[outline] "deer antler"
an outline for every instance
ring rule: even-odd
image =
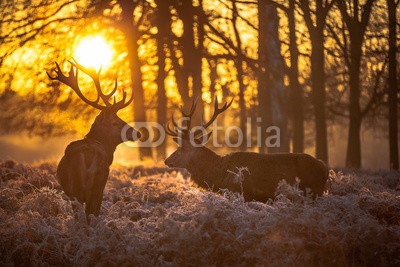
[[[171,128],[169,123],[166,124],[165,129],[167,134],[174,137],[180,137],[184,139],[189,139],[191,131],[191,120],[197,106],[198,97],[197,99],[193,99],[191,107],[189,112],[187,113],[184,111],[182,105],[179,107],[183,117],[187,119],[186,127],[182,127],[178,125],[175,120],[173,115],[172,118],[173,129]],[[214,109],[214,113],[209,121],[205,123],[202,119],[202,128],[205,129],[207,128],[216,120],[217,116],[227,110],[232,104],[234,99],[233,99],[228,103],[227,101],[222,108],[219,108],[218,98],[215,97]],[[200,129],[194,132],[194,137],[199,138],[204,132]],[[207,136],[207,140],[210,136],[212,132],[205,134]]]
[[[99,96],[105,104],[106,106],[110,106],[112,105],[109,101],[110,97],[116,93],[117,89],[117,80],[115,80],[115,82],[114,89],[108,94],[104,94],[101,89],[100,80],[99,75],[100,77],[101,70],[101,66],[100,69],[96,72],[97,71],[93,68],[89,68],[85,67],[74,60],[75,61],[68,60],[69,63],[76,68],[91,77],[95,85],[97,92]]]
[[[222,113],[229,108],[232,104],[234,99],[232,97],[232,100],[228,103],[227,101],[221,109],[219,107],[218,99],[219,98],[215,97],[214,108],[214,113],[211,118],[207,123],[204,123],[204,121],[202,121],[202,127],[205,129],[209,127],[216,119],[218,115]]]
[[[174,137],[178,137],[179,136],[178,132],[170,128],[170,125],[168,121],[165,126],[165,130],[167,134]]]
[[[77,70],[75,74],[75,69],[73,65],[71,65],[69,72],[69,76],[67,76],[63,74],[59,65],[57,62],[55,62],[56,66],[55,72],[57,76],[53,77],[47,72],[46,72],[48,76],[51,80],[57,80],[65,84],[75,91],[75,92],[79,97],[82,100],[87,104],[93,107],[101,110],[105,108],[104,107],[98,103],[100,99],[99,95],[98,95],[96,100],[92,101],[86,98],[82,93],[79,87],[78,82],[78,72]]]
[[[191,106],[189,113],[186,113],[183,108],[183,105],[180,106],[180,110],[183,117],[186,118],[186,126],[184,129],[180,129],[182,131],[188,136],[190,132],[191,123],[192,117],[196,109],[199,96],[195,98],[193,98]],[[179,128],[173,120],[174,126],[177,127],[178,130]],[[173,119],[173,117],[171,118]]]
[[[186,124],[187,125],[183,127],[178,125],[174,118],[173,114],[171,119],[173,126],[174,126],[172,130],[169,123],[166,124],[165,129],[167,134],[171,136],[177,137],[180,136],[185,139],[189,138],[190,132],[191,120],[197,106],[198,96],[197,98],[192,100],[191,108],[190,109],[188,113],[185,112],[182,105],[179,108],[183,118],[185,118]]]
[[[75,61],[67,60],[71,65],[69,72],[69,77],[63,74],[59,65],[56,61],[56,67],[55,71],[57,76],[53,77],[47,72],[48,77],[53,80],[57,80],[65,84],[75,91],[76,94],[87,104],[95,108],[100,110],[109,109],[115,111],[115,112],[129,105],[133,100],[133,93],[130,99],[126,102],[126,97],[127,95],[125,91],[123,91],[123,96],[120,101],[116,102],[115,95],[113,103],[110,103],[109,100],[115,93],[117,90],[117,78],[115,81],[114,89],[108,94],[104,94],[101,89],[100,80],[99,75],[100,77],[101,67],[98,72],[93,68],[88,68],[81,65]],[[81,90],[78,84],[78,76],[79,70],[91,77],[95,85],[98,95],[96,101],[92,101],[88,99],[83,95]],[[104,102],[105,106],[99,104],[100,99]]]
[[[214,112],[212,116],[209,121],[205,123],[204,120],[204,118],[202,118],[202,130],[200,129],[199,129],[194,133],[194,137],[199,138],[203,138],[201,137],[206,136],[207,138],[207,140],[210,136],[212,132],[211,132],[204,134],[204,132],[203,130],[205,130],[215,121],[218,116],[219,115],[225,111],[232,105],[234,98],[228,103],[226,101],[222,108],[219,108],[219,104],[217,96],[216,95],[214,102]]]

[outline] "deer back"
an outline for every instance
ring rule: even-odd
[[[243,180],[241,185],[243,190],[243,194],[246,200],[252,200],[265,201],[270,198],[274,198],[276,189],[280,181],[284,180],[290,184],[294,184],[297,177],[300,181],[299,186],[301,190],[305,190],[309,188],[314,196],[318,196],[322,195],[328,178],[328,168],[322,161],[318,160],[307,154],[299,153],[289,153],[261,154],[249,152],[237,152],[224,157],[224,159],[227,163],[227,170],[222,184],[220,184],[221,188],[233,189],[235,191],[238,175],[241,175]]]

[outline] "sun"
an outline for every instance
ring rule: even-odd
[[[81,40],[75,51],[74,55],[76,60],[82,65],[86,67],[93,67],[98,70],[101,66],[103,69],[110,66],[114,53],[114,51],[107,41],[101,36],[88,36]]]

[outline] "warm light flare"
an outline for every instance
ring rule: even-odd
[[[89,67],[93,67],[96,69],[102,68],[106,68],[111,65],[111,63],[114,53],[113,49],[111,47],[103,37],[99,36],[90,36],[82,39],[75,51],[75,57],[77,61],[84,66]]]

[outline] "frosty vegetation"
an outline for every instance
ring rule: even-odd
[[[185,173],[173,172],[163,168],[131,168],[114,166],[111,171],[99,217],[92,217],[89,226],[86,222],[84,210],[78,202],[68,200],[55,179],[56,163],[44,163],[30,166],[8,161],[0,163],[0,265],[55,265],[60,266],[125,265],[155,266],[176,265],[206,265],[247,266],[260,265],[279,266],[296,265],[319,266],[400,266],[400,172],[383,172],[331,173],[331,185],[330,192],[314,201],[302,195],[297,188],[283,183],[279,186],[276,199],[268,203],[244,202],[241,196],[225,191],[218,194],[196,188]]]

